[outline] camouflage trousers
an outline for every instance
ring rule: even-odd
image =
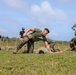
[[[33,53],[34,47],[34,42],[31,35],[26,36],[22,41],[21,41],[17,47],[17,50],[20,50],[26,43],[27,45],[27,49],[26,53]]]
[[[25,45],[22,47],[23,51],[24,53],[26,49],[26,45]],[[25,38],[20,38],[20,41],[23,41],[24,39]]]
[[[71,52],[72,51],[76,51],[76,48],[74,44],[72,43],[70,43]]]
[[[51,44],[50,42],[50,47],[52,48],[52,52],[56,52],[58,51],[54,48],[55,44],[53,41]]]

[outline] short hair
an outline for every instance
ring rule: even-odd
[[[48,28],[47,28],[43,29],[46,30],[49,34],[50,32]]]
[[[24,26],[23,28],[22,26],[22,30],[25,30]]]

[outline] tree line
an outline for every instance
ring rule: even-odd
[[[3,42],[8,42],[6,41],[11,42],[21,41],[18,39],[20,38],[15,37],[9,38],[11,37],[5,36],[1,36],[0,34],[0,40]],[[67,44],[68,43],[70,42],[68,41],[56,41],[56,43],[62,44],[63,43]],[[49,38],[48,38],[48,39],[52,40]]]

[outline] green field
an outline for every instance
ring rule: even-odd
[[[76,75],[76,52],[73,52],[68,50],[63,53],[59,54],[22,54],[20,50],[17,54],[13,54],[12,51],[12,50],[8,51],[4,50],[1,50],[0,53],[0,75]],[[59,46],[63,51],[66,47],[67,48],[69,49],[69,45],[63,45],[58,44],[58,45],[55,46]]]

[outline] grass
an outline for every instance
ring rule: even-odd
[[[67,51],[62,54],[53,54],[55,55],[51,54],[23,54],[19,53],[14,55],[13,53],[12,55],[12,51],[8,51],[2,50],[4,51],[0,51],[0,75],[76,75],[76,52]]]
[[[22,54],[20,50],[17,54],[13,54],[11,50],[9,51],[3,50],[1,51],[0,52],[0,75],[76,75],[76,52],[72,52],[68,50],[61,54]],[[66,47],[67,48],[69,49],[69,45],[65,45],[57,44],[56,48],[58,45],[63,51]]]

